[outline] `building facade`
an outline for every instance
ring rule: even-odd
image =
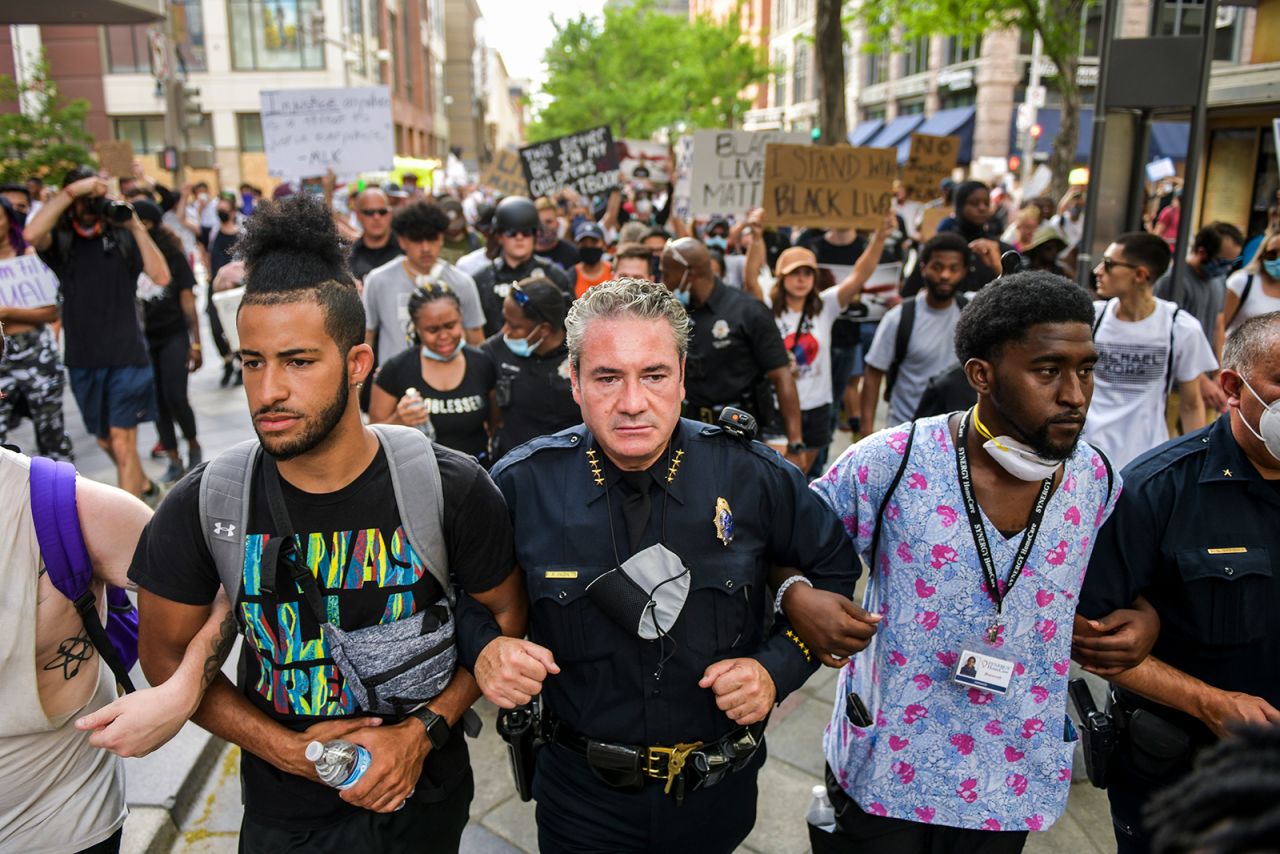
[[[482,14],[476,0],[445,0],[445,32],[446,50],[445,73],[445,102],[449,125],[449,147],[459,151],[460,157],[470,172],[478,171],[479,164],[488,160],[489,153],[485,138],[485,110],[487,105],[484,93],[486,49],[480,25]]]

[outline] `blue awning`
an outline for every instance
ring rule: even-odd
[[[1040,125],[1042,131],[1036,143],[1036,154],[1048,157],[1052,151],[1053,141],[1058,135],[1061,122],[1060,108],[1046,107],[1038,109],[1036,123]],[[1074,163],[1088,163],[1092,139],[1093,107],[1082,107],[1079,112],[1078,130],[1075,148]],[[1010,126],[1010,153],[1020,157],[1022,153],[1022,139],[1017,130],[1017,106],[1012,111]]]
[[[1150,126],[1150,159],[1168,157],[1175,161],[1185,161],[1189,146],[1189,123],[1161,122],[1152,122]]]
[[[895,147],[923,122],[925,117],[921,114],[898,116],[898,117],[890,121],[873,137],[864,144],[870,147],[877,147],[888,148]]]
[[[957,136],[961,139],[958,160],[959,164],[968,164],[972,158],[972,144],[976,107],[972,106],[964,106],[941,110],[926,118],[924,122],[912,132],[916,133],[937,136]]]
[[[884,122],[881,118],[861,122],[854,130],[849,133],[848,138],[849,143],[854,146],[862,146],[873,136],[884,127]]]

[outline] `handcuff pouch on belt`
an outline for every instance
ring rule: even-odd
[[[586,589],[591,602],[626,631],[644,640],[655,640],[669,633],[680,614],[687,599],[691,583],[690,572],[678,556],[661,544],[657,543],[637,553],[591,582]]]

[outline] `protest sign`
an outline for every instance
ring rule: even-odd
[[[394,145],[390,95],[387,86],[374,87],[273,90],[260,92],[262,133],[270,175],[292,180],[325,174],[330,169],[340,177],[350,177],[364,172],[389,171],[394,168]]]
[[[535,198],[550,195],[563,188],[570,187],[584,197],[607,193],[620,185],[619,160],[609,127],[604,126],[590,130],[579,132],[521,148],[520,152],[530,195]]]
[[[657,185],[665,185],[670,179],[667,169],[669,153],[668,146],[664,143],[647,140],[622,139],[615,142],[623,179],[629,181],[647,181]],[[636,168],[642,168],[641,174],[636,174]]]
[[[690,177],[690,213],[694,216],[741,216],[762,204],[765,146],[772,143],[808,144],[808,134],[776,131],[704,130],[694,133]]]
[[[23,255],[0,262],[0,305],[11,308],[37,308],[56,304],[60,282],[56,276],[36,255]]]
[[[950,178],[956,166],[960,145],[960,138],[953,136],[942,137],[913,133],[911,137],[910,153],[902,175],[908,200],[929,201],[939,196],[942,179]]]
[[[765,224],[779,226],[874,229],[880,226],[893,204],[892,184],[897,172],[896,148],[857,148],[846,146],[812,146],[770,142],[765,149],[763,205]]]
[[[674,180],[672,211],[673,215],[687,223],[691,217],[691,162],[693,147],[693,138],[690,134],[677,139],[674,149],[674,155],[676,175]]]
[[[948,216],[952,215],[953,211],[950,207],[937,206],[930,208],[926,208],[922,211],[919,232],[921,241],[926,241],[936,235],[938,227]]]
[[[95,143],[95,150],[101,169],[105,170],[112,177],[128,177],[132,175],[132,166],[134,158],[134,151],[130,140],[103,140]]]
[[[1155,183],[1161,180],[1176,176],[1176,169],[1174,163],[1170,157],[1164,157],[1152,161],[1147,164],[1145,168],[1147,179],[1150,183]]]
[[[525,178],[520,153],[513,147],[505,147],[498,150],[492,161],[484,167],[480,177],[480,183],[503,195],[527,195],[528,186]]]

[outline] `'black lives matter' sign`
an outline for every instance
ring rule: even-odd
[[[563,188],[570,187],[584,197],[606,193],[618,187],[620,179],[620,162],[609,127],[603,126],[591,130],[583,131],[521,148],[520,153],[531,196],[535,198],[550,195]]]

